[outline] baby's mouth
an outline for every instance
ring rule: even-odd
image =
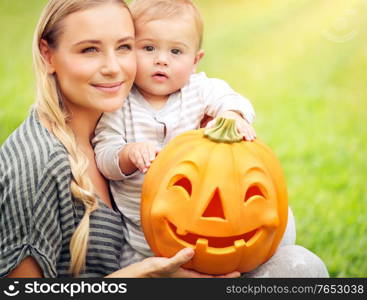
[[[168,77],[166,73],[162,72],[157,72],[153,74],[152,77],[157,78],[163,79],[167,79]]]

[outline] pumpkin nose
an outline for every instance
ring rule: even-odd
[[[202,217],[208,218],[209,217],[214,217],[218,218],[225,219],[222,203],[220,193],[218,188],[216,188],[209,202],[207,207],[202,215]]]

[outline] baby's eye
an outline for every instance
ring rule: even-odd
[[[155,50],[156,49],[152,46],[145,46],[142,48],[148,52],[151,52]]]
[[[95,47],[86,47],[88,48],[84,48],[81,52],[82,53],[91,53],[98,52],[98,49]]]
[[[182,53],[183,52],[179,49],[172,49],[171,52],[172,53],[177,55]]]

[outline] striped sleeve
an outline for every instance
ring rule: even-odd
[[[126,176],[121,171],[119,165],[119,153],[126,144],[125,129],[123,118],[124,118],[122,109],[117,110],[117,111],[109,113],[104,113],[97,125],[95,132],[95,136],[92,142],[94,147],[95,154],[97,165],[99,169],[105,177],[111,180],[123,180]]]
[[[1,164],[0,171],[0,277],[6,276],[27,257],[32,256],[37,262],[41,268],[45,277],[57,277],[57,262],[60,252],[62,235],[59,224],[58,202],[59,194],[57,184],[53,177],[56,171],[59,175],[64,168],[65,154],[55,152],[49,157],[50,145],[45,143],[41,133],[30,126],[26,123],[10,137],[0,149]]]
[[[205,110],[205,114],[214,117],[223,112],[229,110],[236,111],[242,115],[248,122],[252,123],[255,117],[255,112],[252,105],[249,100],[233,90],[225,81],[219,79],[213,78],[208,78],[203,75],[199,76],[200,80],[200,90],[202,98],[204,101]],[[201,75],[202,73],[198,74]]]

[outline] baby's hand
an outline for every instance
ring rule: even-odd
[[[246,120],[241,117],[240,116],[237,120],[236,118],[236,127],[239,134],[243,136],[246,140],[251,141],[255,140],[256,138],[256,133],[254,129],[250,123]]]
[[[145,173],[148,169],[152,161],[155,159],[156,155],[159,151],[154,143],[148,142],[142,142],[140,143],[135,143],[129,144],[129,148],[128,157],[133,164],[143,173]]]
[[[230,119],[234,119],[236,123],[236,128],[239,134],[243,136],[246,140],[251,141],[255,140],[256,138],[256,133],[252,125],[239,114],[233,111],[226,111],[222,113],[215,119],[209,122],[206,127],[210,127],[213,125],[217,118],[222,117]]]

